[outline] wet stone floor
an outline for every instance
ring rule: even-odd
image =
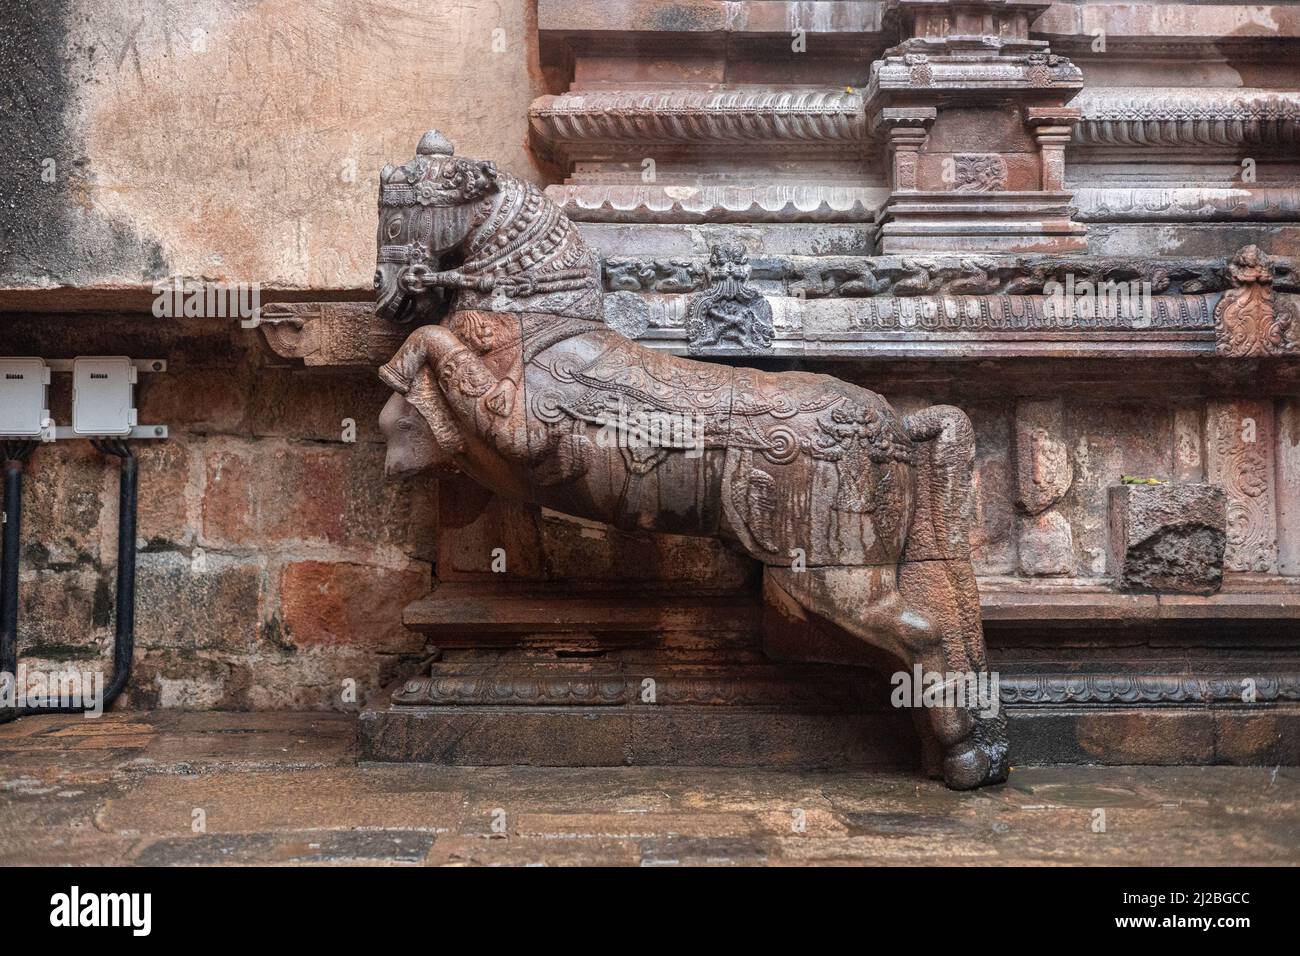
[[[125,712],[93,720],[61,716],[33,717],[0,727],[0,864],[294,864],[512,865],[1091,864],[1095,865],[1300,863],[1300,768],[1182,767],[1030,767],[1014,769],[1008,785],[973,793],[950,793],[939,782],[904,773],[782,772],[677,768],[456,768],[408,765],[357,766],[352,753],[352,718],[345,715]]]

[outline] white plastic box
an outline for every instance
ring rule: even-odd
[[[134,387],[137,376],[136,367],[128,357],[75,358],[73,365],[73,434],[84,437],[115,436],[128,436],[136,423],[136,410],[134,406]]]
[[[42,436],[45,423],[49,417],[48,404],[48,385],[50,381],[50,371],[41,358],[22,357],[18,358],[0,358],[0,437],[36,439]]]

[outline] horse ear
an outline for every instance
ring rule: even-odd
[[[494,191],[498,188],[498,169],[493,161],[474,161],[470,169],[472,180],[470,191],[472,197],[476,198]]]

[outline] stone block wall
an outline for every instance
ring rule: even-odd
[[[167,373],[141,374],[137,397],[141,422],[168,424],[168,441],[132,443],[140,459],[136,668],[126,702],[129,706],[347,709],[424,652],[424,639],[401,625],[402,606],[429,591],[437,529],[437,484],[429,479],[388,480],[383,473],[384,447],[375,422],[388,390],[368,371],[320,373],[269,363],[258,333],[212,320],[159,320],[117,315],[59,317],[56,356],[50,335],[50,315],[9,315],[2,320],[6,351],[55,357],[122,352],[168,361]],[[29,667],[83,666],[98,653],[107,668],[112,646],[117,517],[116,464],[80,440],[39,446],[30,460],[25,484],[20,622],[20,654]],[[55,374],[51,396],[55,420],[68,420],[70,376]]]
[[[889,1],[715,0],[7,0],[0,36],[0,355],[120,354],[168,360],[168,373],[141,376],[140,421],[171,426],[168,442],[142,443],[137,668],[125,705],[204,708],[350,708],[445,643],[402,626],[403,607],[443,583],[735,592],[757,598],[755,566],[707,539],[636,537],[499,502],[474,502],[464,487],[386,480],[376,420],[388,392],[367,367],[302,367],[232,320],[152,318],[153,282],[173,277],[260,284],[264,301],[367,301],[374,264],[375,194],[380,167],[407,159],[424,129],[439,127],[467,154],[548,187],[606,262],[607,291],[646,299],[651,343],[674,349],[687,293],[697,293],[712,244],[744,244],[777,317],[775,354],[711,358],[824,371],[865,384],[907,409],[948,401],[968,411],[977,431],[974,552],[994,648],[1051,674],[1096,657],[1104,677],[1144,654],[1161,680],[1230,627],[1242,632],[1220,658],[1275,661],[1294,700],[1300,545],[1300,383],[1290,359],[1217,358],[1212,327],[1005,342],[983,330],[872,336],[864,318],[875,304],[1007,291],[1033,277],[1035,264],[939,254],[937,267],[879,253],[876,220],[900,170],[889,155],[925,126],[900,99],[896,142],[868,111],[872,66],[899,37]],[[1300,24],[1294,4],[1075,3],[1048,4],[1030,33],[1082,69],[1077,118],[1071,142],[1050,145],[1087,235],[1087,253],[1169,270],[1155,292],[1221,296],[1225,260],[1250,241],[1274,255],[1300,259],[1297,165]],[[62,442],[36,450],[27,481],[20,627],[22,658],[61,666],[110,652],[116,500],[114,467],[82,442]],[[1116,593],[1107,515],[1109,490],[1124,473],[1226,485],[1228,516],[1225,592],[1197,604]],[[943,176],[943,158],[982,153],[999,123],[937,124],[931,178]],[[1011,132],[1006,185],[1033,191],[1028,132]],[[1110,615],[1112,643],[1065,633]],[[68,376],[55,375],[55,419],[67,421]],[[1168,630],[1153,640],[1133,622],[1159,616]],[[999,622],[1033,638],[1000,646]],[[504,577],[489,568],[495,546],[511,556]],[[1247,419],[1256,431],[1253,452],[1237,439]],[[1257,161],[1257,181],[1241,182],[1244,159]],[[691,635],[688,658],[708,643]]]

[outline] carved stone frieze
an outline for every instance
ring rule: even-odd
[[[1229,186],[1189,185],[1171,186],[1130,185],[1112,186],[1081,185],[1075,190],[1074,199],[1079,219],[1091,222],[1201,222],[1208,220],[1291,221],[1300,216],[1300,188],[1240,184]]]
[[[864,680],[801,680],[774,674],[765,677],[737,675],[693,676],[678,673],[642,674],[594,674],[538,673],[539,669],[521,665],[512,673],[464,673],[467,669],[434,665],[432,676],[411,678],[392,697],[395,706],[501,705],[526,706],[628,706],[643,702],[644,680],[654,681],[654,704],[670,706],[858,706],[882,699],[881,687],[870,687]]]
[[[1041,295],[1050,282],[1064,286],[1073,275],[1075,284],[1137,283],[1155,296],[1174,294],[1193,295],[1218,292],[1229,287],[1223,259],[1149,258],[1026,255],[991,257],[937,253],[930,256],[899,256],[753,257],[753,278],[781,283],[784,293],[805,298],[971,294]],[[706,258],[612,257],[604,261],[604,286],[607,291],[678,293],[698,291],[705,285]],[[1300,285],[1291,262],[1274,258],[1275,286],[1279,291],[1300,291]]]
[[[957,154],[954,158],[954,189],[963,192],[983,192],[1005,190],[1007,181],[1007,164],[1000,154]]]
[[[998,687],[1002,703],[1015,705],[1108,704],[1129,704],[1244,703],[1251,692],[1253,702],[1300,701],[1300,674],[1251,672],[1243,667],[1241,674],[1204,676],[1169,674],[1051,674],[1003,676]]]

